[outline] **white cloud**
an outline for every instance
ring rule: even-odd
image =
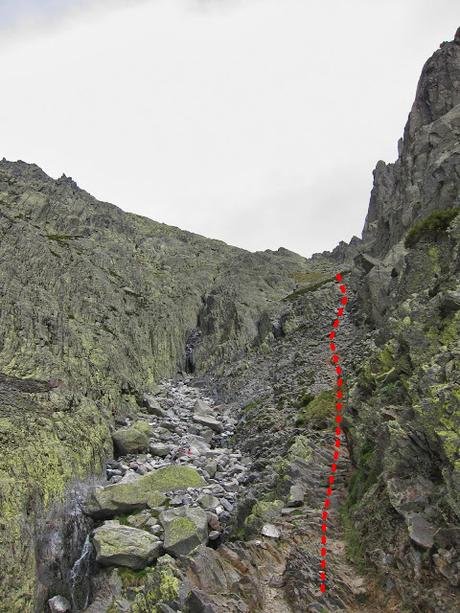
[[[372,169],[379,158],[393,161],[422,64],[442,40],[451,38],[457,25],[453,17],[457,4],[446,0],[441,12],[434,3],[417,0],[381,3],[363,0],[316,4],[298,0],[162,0],[110,3],[81,1],[72,4],[71,13],[50,4],[26,24],[16,12],[16,26],[0,47],[4,88],[0,108],[0,127],[3,147],[0,156],[36,162],[52,175],[71,174],[84,189],[125,209],[251,249],[286,247],[307,254],[327,248],[360,232],[368,204]]]

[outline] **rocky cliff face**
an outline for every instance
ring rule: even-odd
[[[415,222],[434,210],[445,210],[459,205],[458,174],[459,170],[460,36],[458,31],[453,42],[444,43],[425,64],[417,89],[416,96],[404,133],[404,137],[399,144],[399,159],[393,164],[378,163],[374,172],[374,185],[363,233],[363,238],[371,255],[385,256],[405,235]]]
[[[374,186],[359,255],[354,258],[353,284],[357,292],[356,309],[374,332],[375,348],[358,369],[354,387],[350,390],[349,441],[356,469],[350,485],[348,511],[362,537],[366,558],[378,568],[389,589],[398,589],[410,610],[454,610],[458,605],[459,567],[459,474],[460,424],[459,420],[460,236],[460,31],[452,42],[443,43],[424,66],[396,164],[379,162],[374,173]]]
[[[66,483],[101,470],[101,460],[111,452],[109,424],[135,410],[142,392],[151,389],[158,379],[189,369],[197,372],[252,345],[271,332],[271,318],[279,308],[279,300],[297,287],[296,276],[310,269],[304,258],[284,251],[253,254],[127,213],[109,204],[98,202],[66,176],[55,182],[33,164],[0,162],[0,275],[1,313],[0,370],[3,374],[1,412],[1,442],[2,454],[0,503],[2,600],[9,610],[29,610],[36,590],[34,548],[35,532],[44,529],[40,522],[32,529],[28,515],[37,519],[55,502],[64,500]],[[200,338],[199,348],[194,350],[194,340]],[[23,380],[31,382],[29,387],[20,387]]]
[[[87,610],[94,612],[247,611],[456,611],[460,605],[459,456],[460,198],[460,34],[442,45],[424,67],[396,163],[378,163],[363,237],[307,260],[284,249],[253,254],[134,215],[93,199],[66,176],[54,182],[33,164],[0,162],[0,597],[0,612]],[[342,268],[351,296],[341,331],[341,360],[347,374],[344,457],[331,507],[330,567],[327,594],[318,593],[319,528],[332,442],[334,369],[329,360],[327,335],[338,299],[334,275]],[[90,477],[106,487],[95,492]]]

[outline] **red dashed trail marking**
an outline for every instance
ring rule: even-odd
[[[322,533],[320,555],[321,559],[320,582],[320,589],[323,594],[327,589],[327,523],[329,512],[330,503],[339,457],[342,438],[342,431],[341,427],[343,407],[343,393],[342,389],[344,382],[342,369],[339,364],[339,359],[335,342],[336,332],[340,324],[340,319],[344,314],[344,308],[348,301],[346,294],[346,286],[342,283],[343,279],[339,272],[336,276],[340,291],[343,295],[340,300],[341,306],[337,310],[336,317],[332,324],[333,328],[329,334],[330,341],[329,346],[332,356],[332,361],[336,366],[337,381],[336,404],[336,416],[335,441],[333,455],[333,461],[330,468],[330,474],[328,478],[328,486],[323,506],[321,530]]]

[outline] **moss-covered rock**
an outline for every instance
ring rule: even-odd
[[[147,451],[149,446],[149,439],[151,435],[151,426],[146,421],[137,421],[130,426],[115,431],[112,436],[116,452],[121,455],[125,455]]]
[[[304,397],[302,410],[298,414],[296,420],[296,425],[303,426],[308,426],[317,429],[323,429],[329,427],[335,413],[335,395],[333,390],[325,390],[311,400],[309,396]]]
[[[136,595],[133,603],[130,609],[130,613],[157,613],[160,609],[156,606],[162,603],[167,604],[178,599],[180,583],[177,570],[172,559],[168,555],[164,555],[158,561],[156,567],[148,572],[144,580],[143,589]]]
[[[45,523],[58,512],[66,513],[72,505],[70,486],[75,479],[83,479],[90,473],[98,473],[102,470],[104,458],[111,454],[111,438],[103,410],[97,402],[59,389],[51,389],[48,382],[0,376],[0,453],[2,458],[0,470],[0,597],[5,610],[12,612],[31,611],[35,603],[47,595],[36,582],[37,566],[44,563],[44,558],[35,559],[36,531],[51,531],[54,522]]]
[[[165,492],[183,489],[190,487],[201,487],[205,485],[205,481],[193,467],[172,465],[154,471],[127,483],[119,483],[95,489],[88,498],[85,510],[87,514],[97,518],[108,518],[124,513],[149,507],[153,509],[162,506],[166,499]]]

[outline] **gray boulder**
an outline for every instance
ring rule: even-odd
[[[305,496],[305,487],[299,484],[295,484],[290,487],[290,491],[287,503],[287,507],[298,507],[303,505]]]
[[[148,393],[144,393],[141,399],[141,403],[148,413],[160,417],[165,417],[165,412],[160,405],[160,404],[153,394]]]
[[[86,503],[85,512],[96,518],[110,518],[121,513],[125,513],[140,509],[150,508],[154,509],[163,505],[166,499],[164,493],[169,491],[184,490],[189,487],[198,488],[205,485],[205,481],[194,467],[171,465],[151,472],[128,482],[119,483],[96,489],[92,491]]]
[[[220,505],[220,502],[218,498],[210,494],[203,494],[198,500],[198,502],[203,509],[213,511]]]
[[[197,399],[194,406],[194,415],[214,417],[214,412],[210,405],[208,404],[204,401],[200,399]]]
[[[131,426],[119,429],[113,433],[113,441],[116,452],[120,455],[132,454],[147,451],[149,446],[149,438],[151,434],[151,427],[146,421],[137,421]]]
[[[222,433],[224,429],[221,423],[216,419],[214,417],[194,414],[193,419],[194,422],[209,428],[215,432]]]
[[[48,605],[51,613],[65,613],[70,612],[72,608],[70,602],[63,596],[58,595],[48,600]]]
[[[162,457],[166,457],[171,451],[171,446],[165,443],[159,442],[155,442],[157,443],[151,443],[149,447],[150,453],[155,456]]]
[[[123,525],[116,521],[108,521],[94,531],[93,540],[96,552],[96,559],[98,563],[107,566],[122,566],[131,568],[137,570],[144,568],[159,557],[162,549],[161,543],[158,538],[143,530]]]
[[[188,435],[189,446],[190,450],[197,455],[208,452],[210,448],[208,443],[203,437],[194,435]]]
[[[164,529],[164,547],[166,551],[172,555],[186,555],[198,546],[207,542],[208,536],[208,521],[207,514],[201,508],[185,506],[176,509],[172,509],[162,512],[159,517],[160,522]]]
[[[421,547],[425,549],[430,549],[434,543],[434,538],[436,531],[435,527],[425,520],[423,516],[417,513],[408,513],[406,517],[406,521],[410,538],[414,542]]]

